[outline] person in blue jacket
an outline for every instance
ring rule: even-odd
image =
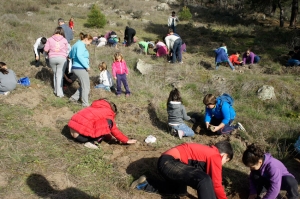
[[[289,172],[282,162],[275,158],[269,153],[265,153],[260,147],[254,144],[250,144],[246,149],[243,154],[242,160],[245,166],[249,167],[251,171],[249,181],[250,179],[250,191],[248,199],[255,199],[259,198],[268,199],[275,199],[279,194],[281,190],[285,190],[288,199],[299,199],[298,183],[294,176]]]
[[[226,47],[225,43],[222,43],[220,47],[213,52],[215,52],[215,56],[216,70],[218,69],[220,64],[223,63],[228,63],[232,70],[234,71],[235,69],[231,62],[230,61],[228,57],[227,51],[227,47]]]
[[[230,133],[235,129],[239,128],[240,123],[239,122],[237,126],[230,126],[233,121],[234,120],[236,115],[235,111],[231,105],[227,102],[225,101],[221,101],[221,99],[220,98],[216,98],[213,94],[208,94],[204,97],[203,102],[206,106],[205,117],[205,122],[206,128],[212,130],[210,131],[215,132],[219,134],[226,134]]]

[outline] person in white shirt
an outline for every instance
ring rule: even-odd
[[[33,46],[33,48],[35,56],[36,67],[39,67],[40,61],[40,53],[44,54],[46,58],[46,53],[44,53],[44,47],[47,41],[48,40],[44,37],[39,37],[41,38],[38,38]]]
[[[98,42],[99,42],[97,46],[97,47],[101,47],[106,45],[107,43],[107,39],[103,36],[105,35],[100,35],[102,36],[98,37]]]
[[[182,40],[180,36],[178,34],[174,33],[172,29],[169,29],[169,35],[165,37],[165,42],[169,52],[169,55],[173,58],[168,62],[175,63],[176,61],[176,60],[180,63],[182,63],[182,57],[181,50]]]
[[[110,89],[113,85],[112,77],[108,70],[107,71],[107,66],[105,62],[102,62],[98,67],[101,72],[100,71],[99,83],[101,84],[98,84],[94,87],[97,88],[101,88],[107,91],[111,91],[111,89]]]
[[[178,17],[175,15],[175,11],[173,11],[171,16],[169,16],[168,21],[168,27],[174,30],[173,31],[175,34],[176,32],[176,28],[177,24],[179,21]]]

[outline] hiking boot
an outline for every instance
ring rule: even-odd
[[[178,135],[179,139],[182,139],[183,135],[184,137],[184,132],[182,130],[178,130]]]
[[[144,175],[140,176],[137,180],[133,181],[132,185],[131,183],[131,188],[134,189],[140,190],[144,190],[145,188],[148,184],[147,179],[146,181],[146,177],[147,176]]]
[[[238,122],[236,126],[237,128],[238,129],[244,132],[246,132],[246,130],[241,123]]]
[[[90,142],[87,142],[83,145],[86,147],[92,149],[99,149],[96,145]]]

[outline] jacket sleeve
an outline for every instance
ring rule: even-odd
[[[81,45],[77,47],[76,56],[78,60],[81,64],[81,65],[87,69],[88,67],[89,69],[89,66],[84,56],[84,52],[87,50],[85,46]]]
[[[222,105],[222,108],[221,109],[223,118],[222,123],[226,125],[227,124],[228,124],[231,118],[230,117],[230,105],[226,102],[225,101]]]
[[[263,198],[264,199],[271,199],[276,198],[279,193],[281,188],[282,174],[279,168],[272,169],[268,169],[268,167],[265,172],[268,172],[270,177],[270,186],[265,195]]]
[[[115,79],[116,77],[116,72],[115,63],[112,63],[112,74]]]
[[[50,46],[50,39],[52,38],[48,38],[46,43],[44,47],[44,51],[49,52]]]
[[[253,175],[252,177],[253,173],[251,171],[249,178],[249,182],[250,186],[249,191],[250,195],[258,194],[257,193],[255,186],[255,183],[253,181]]]
[[[207,162],[207,172],[209,176],[211,176],[212,181],[214,189],[217,199],[227,199],[222,183],[222,162],[220,154],[213,156]]]
[[[111,130],[111,133],[115,138],[123,143],[127,143],[128,139],[128,137],[123,134],[117,127],[115,121],[113,121],[113,126]]]
[[[38,38],[33,46],[35,55],[38,56],[38,54],[37,49],[41,41],[41,38]]]
[[[252,51],[250,54],[251,64],[253,64],[254,63],[254,59],[255,55]]]
[[[246,61],[247,57],[245,53],[243,55],[243,64],[246,64]]]
[[[187,115],[186,111],[184,106],[182,104],[182,109],[183,119],[187,121],[191,119],[191,117]]]

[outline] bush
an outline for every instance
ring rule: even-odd
[[[90,27],[103,28],[105,26],[106,22],[105,16],[101,13],[100,9],[95,5],[94,4],[91,8],[91,10],[89,14],[88,15],[87,23],[85,25],[86,27]]]
[[[142,17],[143,11],[134,11],[132,17],[138,19],[140,19]]]
[[[179,12],[179,18],[182,20],[190,20],[192,17],[192,15],[188,7],[185,6],[181,9],[183,10]]]

